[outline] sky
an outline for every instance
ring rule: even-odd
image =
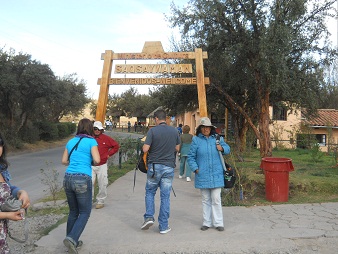
[[[78,78],[86,82],[88,97],[98,99],[99,89],[96,79],[101,78],[103,63],[100,54],[110,49],[116,53],[136,53],[141,52],[145,41],[161,41],[165,52],[170,50],[169,41],[172,36],[179,38],[178,30],[171,29],[165,19],[165,14],[170,14],[170,3],[174,2],[177,6],[182,7],[187,4],[189,0],[56,0],[52,1],[40,0],[0,0],[0,47],[6,50],[13,48],[17,52],[29,53],[32,58],[39,61],[43,64],[48,64],[56,75],[61,77],[68,74],[76,73]],[[337,20],[332,20],[328,23],[332,36],[333,45],[337,45]],[[109,88],[110,94],[120,94],[131,87],[127,85],[114,85]],[[135,86],[139,93],[143,94],[147,93],[149,86]]]
[[[137,53],[142,51],[145,41],[161,41],[165,52],[169,50],[169,41],[172,36],[177,36],[179,31],[171,29],[165,19],[164,13],[169,14],[171,0],[56,0],[52,1],[40,0],[0,0],[0,47],[6,50],[13,48],[17,52],[29,53],[32,58],[39,61],[43,64],[48,64],[56,75],[61,77],[68,74],[77,73],[77,77],[86,81],[89,98],[98,99],[99,87],[96,80],[102,76],[103,61],[100,54],[110,49],[116,53]],[[115,93],[119,94],[129,89],[128,85],[114,85],[109,88],[110,94]],[[138,93],[146,94],[149,86],[136,86]],[[175,4],[181,7],[189,0],[173,0]]]

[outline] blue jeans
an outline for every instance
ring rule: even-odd
[[[185,171],[185,176],[187,177],[191,177],[191,170],[187,161],[187,156],[181,156],[180,161],[180,175],[183,176]]]
[[[92,180],[90,176],[85,174],[70,174],[66,173],[64,178],[63,185],[66,194],[69,207],[69,212],[67,224],[67,238],[76,246],[78,245],[78,241],[85,227],[90,216],[92,205]]]
[[[148,164],[147,179],[145,190],[146,190],[145,201],[146,208],[146,212],[144,215],[144,219],[150,218],[154,219],[155,208],[155,204],[154,199],[158,186],[160,189],[160,209],[158,218],[159,226],[160,231],[168,229],[168,220],[170,216],[170,196],[174,174],[174,168],[163,165],[164,164]],[[154,175],[153,165],[154,165],[155,169],[155,173]]]

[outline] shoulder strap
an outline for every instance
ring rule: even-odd
[[[80,137],[79,141],[77,142],[71,150],[68,156],[68,161],[70,161],[70,157],[72,153],[74,150],[74,149],[77,150],[79,144],[83,137]]]

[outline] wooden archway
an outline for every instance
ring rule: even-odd
[[[151,42],[145,42],[143,49],[141,53],[115,53],[111,50],[107,50],[101,55],[101,59],[104,60],[102,76],[98,81],[100,89],[96,113],[96,120],[99,121],[104,122],[106,113],[106,106],[108,101],[109,85],[165,85],[169,84],[184,85],[197,85],[198,93],[199,110],[201,118],[207,116],[207,110],[205,84],[210,84],[209,78],[204,77],[203,59],[207,59],[207,52],[203,52],[201,48],[196,48],[194,52],[164,52],[162,45],[160,41],[155,41]],[[169,78],[111,78],[113,60],[152,60],[154,59],[188,59],[195,60],[196,77],[184,78],[179,77]],[[115,66],[115,73],[122,74],[152,74],[169,73],[174,74],[193,73],[192,64],[123,64]]]

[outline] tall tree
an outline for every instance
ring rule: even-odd
[[[320,96],[320,108],[333,109],[338,109],[338,59],[329,65],[324,69],[324,73],[325,81],[323,84]]]
[[[35,123],[39,121],[58,122],[61,117],[65,114],[71,113],[75,114],[80,112],[88,101],[86,97],[86,87],[83,81],[78,82],[75,73],[58,79],[47,64],[42,64],[38,61],[32,59],[31,55],[22,53],[16,54],[14,50],[7,52],[0,49],[0,118],[1,116],[0,127],[3,129],[8,129],[13,134],[17,135],[21,130],[26,129],[28,122]]]
[[[171,8],[172,12],[168,19],[174,27],[180,27],[183,40],[193,41],[196,47],[201,47],[209,53],[209,60],[205,67],[212,82],[211,86],[221,94],[228,108],[233,112],[238,112],[245,121],[241,121],[252,128],[259,142],[261,157],[272,156],[272,147],[269,129],[270,118],[269,113],[269,106],[278,102],[288,101],[289,106],[295,108],[306,107],[308,113],[314,112],[317,107],[322,74],[321,68],[322,64],[329,62],[336,56],[336,51],[330,48],[328,42],[329,34],[326,25],[326,18],[336,14],[333,4],[337,0],[295,0],[291,1],[281,0],[251,0],[247,1],[235,0],[191,0],[187,6],[180,9],[172,3]]]
[[[156,108],[159,106],[159,100],[156,98],[150,95],[139,94],[136,88],[130,87],[131,88],[120,95],[114,94],[109,96],[107,107],[107,114],[116,115],[120,116],[121,115],[129,117],[140,117],[144,118]],[[93,108],[92,111],[97,109]]]

